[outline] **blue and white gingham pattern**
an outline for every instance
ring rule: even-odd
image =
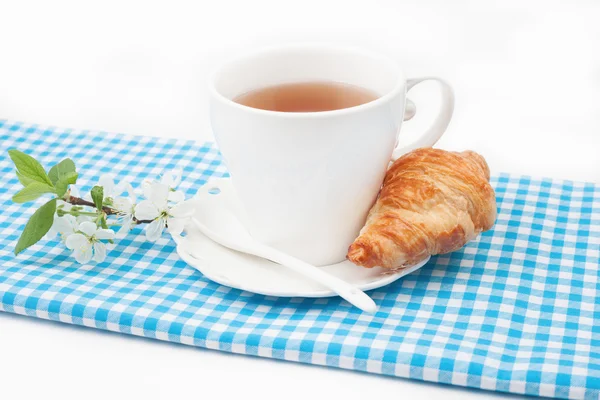
[[[89,188],[100,174],[110,172],[139,184],[142,179],[178,165],[184,169],[183,189],[190,195],[210,177],[225,175],[219,154],[211,144],[42,127],[0,120],[0,310],[4,311],[219,350],[491,390],[563,398],[599,398],[600,389],[600,188],[590,184],[503,175],[493,178],[498,200],[499,216],[494,228],[456,253],[435,257],[422,269],[386,287],[369,292],[380,309],[375,315],[366,315],[339,298],[317,299],[267,297],[217,285],[177,258],[173,242],[165,236],[156,243],[145,242],[141,230],[134,231],[116,247],[102,264],[83,266],[74,263],[65,248],[55,242],[41,242],[17,257],[11,254],[21,231],[33,209],[30,205],[13,204],[10,198],[20,187],[7,154],[8,148],[19,148],[49,165],[69,156],[76,161],[83,189]]]

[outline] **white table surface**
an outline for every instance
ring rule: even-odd
[[[206,140],[211,138],[207,107],[206,77],[221,60],[245,49],[290,42],[325,41],[369,48],[396,58],[410,76],[440,75],[455,87],[457,105],[453,122],[438,147],[449,149],[475,149],[486,156],[494,172],[501,171],[600,182],[600,3],[596,1],[384,1],[220,1],[190,3],[174,2],[155,3],[118,1],[88,2],[0,2],[0,117],[65,127],[99,129],[134,134],[188,138]],[[359,398],[460,399],[506,396],[326,368],[221,353],[0,313],[0,398],[91,399],[260,398],[264,399]],[[426,126],[437,105],[434,83],[409,94],[417,104],[418,116],[404,127],[404,138]]]

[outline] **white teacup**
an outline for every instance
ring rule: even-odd
[[[215,73],[210,82],[210,109],[213,132],[231,175],[232,182],[246,210],[250,232],[257,240],[315,265],[332,264],[344,260],[348,247],[357,236],[378,193],[389,162],[414,148],[431,146],[442,136],[451,118],[454,104],[451,86],[438,78],[431,77],[406,80],[404,74],[393,61],[385,57],[354,49],[316,45],[273,48],[254,53],[225,64]],[[355,85],[376,92],[381,97],[363,105],[331,111],[290,113],[251,108],[231,101],[238,96],[252,90],[277,84],[316,81],[331,81]],[[432,79],[441,83],[444,103],[433,125],[413,143],[398,145],[398,138],[405,112],[406,92],[418,83]]]

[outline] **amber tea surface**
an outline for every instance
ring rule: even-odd
[[[265,87],[248,92],[233,99],[240,104],[254,108],[273,111],[286,112],[316,112],[336,110],[357,106],[370,102],[380,97],[373,92],[364,88],[348,84],[333,82],[303,82],[301,83],[289,83]]]

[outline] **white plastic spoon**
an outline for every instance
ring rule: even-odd
[[[262,244],[253,239],[239,219],[231,212],[223,202],[216,201],[211,203],[210,209],[192,218],[194,225],[206,236],[215,242],[230,249],[264,258],[282,265],[327,287],[355,306],[364,311],[372,313],[376,311],[376,305],[370,297],[359,289],[346,282],[324,272],[317,267],[309,264],[268,246]]]

